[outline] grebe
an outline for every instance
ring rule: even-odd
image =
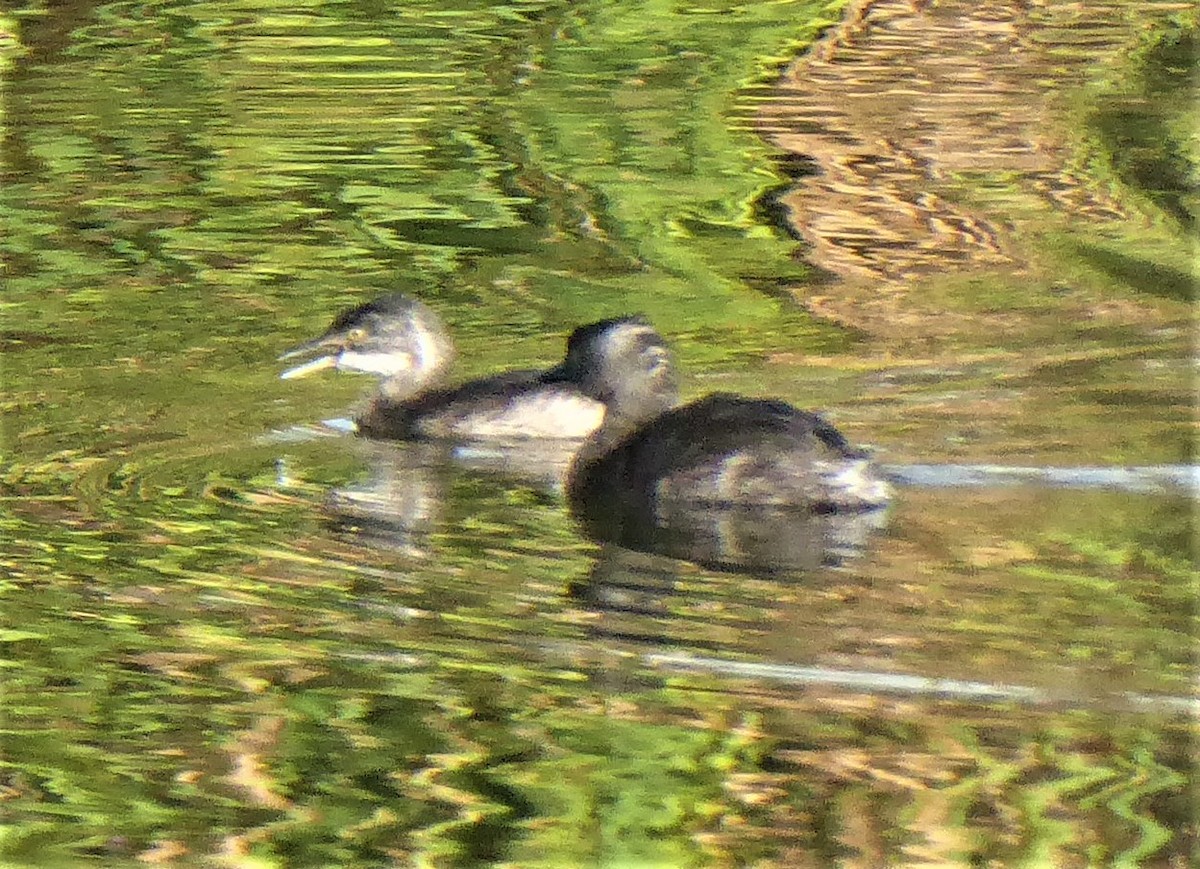
[[[664,507],[749,505],[794,508],[821,513],[865,510],[885,505],[890,498],[890,487],[864,452],[852,446],[830,422],[782,401],[716,393],[682,406],[674,406],[674,375],[668,351],[658,334],[641,320],[629,319],[582,342],[579,367],[587,374],[579,380],[586,394],[607,405],[603,423],[589,438],[575,457],[568,480],[568,495],[576,512],[583,516],[644,517],[660,514]]]
[[[365,372],[380,376],[379,392],[356,421],[359,434],[378,439],[450,439],[459,440],[584,439],[599,427],[605,415],[605,399],[594,389],[583,387],[593,360],[602,354],[593,346],[612,328],[633,320],[608,320],[581,327],[572,334],[564,361],[548,370],[512,370],[450,387],[440,386],[455,354],[442,319],[427,305],[403,293],[394,293],[340,314],[322,336],[285,353],[281,358],[313,357],[281,374],[285,380],[329,368]],[[654,331],[640,319],[638,328]]]

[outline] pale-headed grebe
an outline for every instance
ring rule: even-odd
[[[649,326],[608,328],[581,343],[580,382],[585,392],[608,406],[604,422],[577,453],[568,481],[568,496],[581,516],[646,517],[667,505],[723,506],[744,505],[788,507],[818,512],[854,511],[881,507],[889,500],[890,488],[863,451],[851,446],[836,428],[819,416],[780,401],[717,393],[674,408],[674,377],[668,350]]]
[[[577,329],[563,363],[546,370],[514,370],[448,387],[440,387],[455,353],[442,319],[427,305],[403,293],[394,293],[340,314],[322,336],[285,353],[282,358],[313,357],[309,361],[284,371],[281,378],[294,378],[327,368],[365,372],[381,377],[378,394],[356,421],[359,434],[382,439],[449,439],[462,440],[583,439],[596,430],[605,416],[605,402],[596,390],[582,387],[589,363],[597,355],[587,337],[589,328],[601,335],[607,322]]]

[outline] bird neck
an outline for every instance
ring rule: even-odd
[[[581,467],[604,456],[645,424],[654,419],[674,405],[674,395],[644,394],[635,398],[629,397],[621,401],[613,401],[607,405],[604,418],[599,428],[585,441],[578,454],[577,463]]]
[[[378,390],[378,397],[389,404],[403,403],[442,383],[454,359],[454,350],[449,341],[423,331],[418,331],[418,339],[409,354],[409,366],[395,375],[381,379]]]

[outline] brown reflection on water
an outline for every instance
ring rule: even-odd
[[[723,785],[732,810],[709,835],[707,846],[723,858],[768,844],[774,854],[769,865],[795,867],[912,865],[956,867],[975,865],[1090,866],[1087,842],[1103,839],[1118,853],[1129,856],[1152,853],[1168,833],[1155,823],[1115,831],[1109,814],[1131,800],[1160,800],[1166,806],[1174,801],[1161,792],[1179,782],[1164,766],[1146,778],[1126,774],[1139,729],[1159,728],[1161,757],[1180,757],[1187,752],[1188,723],[1146,716],[1116,727],[1103,716],[1081,713],[1064,723],[1058,714],[999,707],[985,708],[927,699],[913,701],[815,691],[797,692],[745,683],[743,702],[758,708],[767,720],[805,721],[788,737],[775,734],[760,771],[730,774]],[[1182,866],[1187,844],[1181,843],[1141,865]],[[1188,812],[1186,801],[1177,801],[1166,813]],[[1166,823],[1181,824],[1185,814],[1173,814]]]
[[[849,307],[842,298],[808,297],[805,302],[817,313],[854,326],[867,326],[894,311],[897,299],[913,279],[952,268],[1002,265],[1019,270],[1021,257],[1005,237],[1013,223],[1000,224],[954,200],[949,184],[956,175],[990,175],[1015,192],[1063,212],[1093,220],[1110,221],[1126,217],[1122,207],[1075,175],[1062,123],[1065,94],[1112,60],[1147,16],[1185,9],[1182,3],[1029,3],[955,0],[935,4],[908,0],[857,0],[841,22],[788,68],[769,103],[759,110],[758,129],[772,143],[811,162],[812,177],[803,177],[781,200],[795,229],[813,246],[805,258],[842,279],[873,286],[874,299]]]

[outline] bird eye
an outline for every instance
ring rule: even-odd
[[[669,357],[666,351],[661,348],[652,348],[646,353],[647,361],[647,368],[652,373],[657,373],[669,364]]]
[[[346,343],[351,345],[361,343],[367,336],[367,330],[361,327],[355,327],[348,332],[346,336]]]

